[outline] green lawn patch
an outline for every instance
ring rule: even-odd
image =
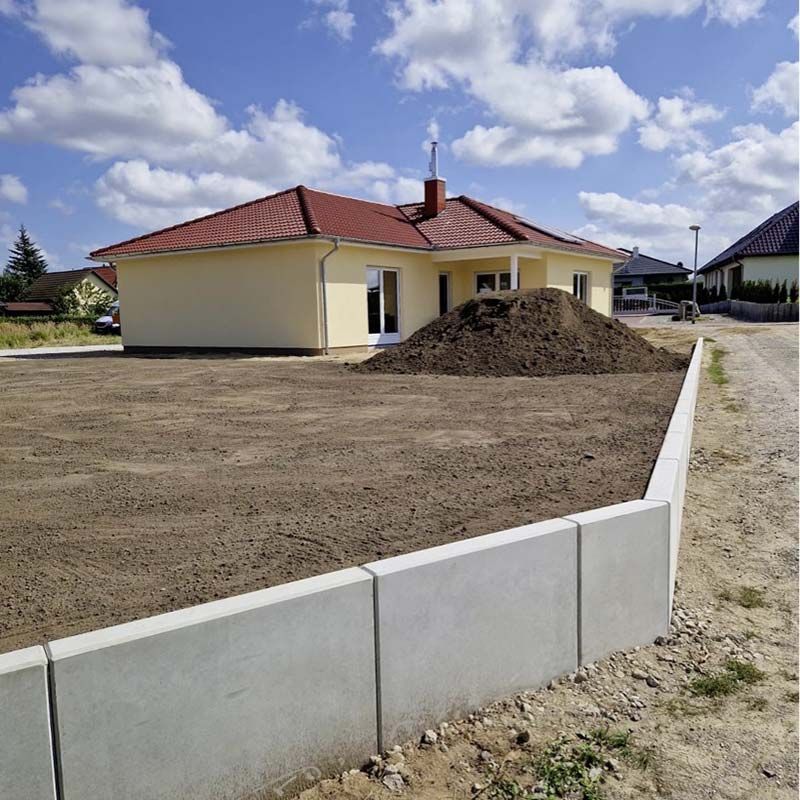
[[[0,320],[0,349],[34,348],[42,346],[62,346],[100,344],[121,344],[121,336],[95,334],[92,328],[92,321],[55,321],[51,320],[33,321]]]
[[[709,377],[712,382],[718,385],[728,384],[729,380],[726,374],[722,363],[724,358],[727,353],[724,349],[717,347],[713,347],[711,355],[711,363],[708,368]]]

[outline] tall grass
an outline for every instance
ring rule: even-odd
[[[24,322],[0,319],[0,349],[28,348],[41,346],[58,345],[112,344],[121,342],[120,336],[94,334],[92,328],[92,322],[60,321],[45,320]]]

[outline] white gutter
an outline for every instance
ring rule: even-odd
[[[333,247],[320,258],[320,273],[322,312],[323,355],[329,355],[329,342],[328,319],[326,271],[326,259],[338,251],[340,242],[339,236],[332,239]]]

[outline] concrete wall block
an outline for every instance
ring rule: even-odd
[[[679,501],[682,505],[684,501],[687,482],[691,437],[688,431],[681,433],[668,431],[665,435],[661,449],[658,455],[658,459],[676,460],[680,463],[679,474]]]
[[[360,569],[348,569],[50,643],[63,781],[63,800],[226,800],[277,795],[297,790],[316,779],[362,764],[376,749],[374,630],[372,577]]]
[[[577,667],[577,525],[563,520],[551,520],[367,564],[365,568],[376,575],[376,592],[382,744],[384,748],[412,737],[440,721],[458,717],[498,697],[540,685]]]
[[[670,550],[669,593],[670,616],[672,607],[679,549],[682,519],[682,505],[680,493],[680,473],[681,465],[678,460],[658,458],[656,462],[645,493],[644,499],[649,501],[664,502],[669,503]]]
[[[670,508],[667,502],[638,500],[572,515],[565,518],[579,525],[579,622],[580,664],[592,663],[614,651],[652,643],[655,638],[668,632],[670,614],[669,603],[670,545]]]
[[[42,647],[36,646],[0,655],[0,800],[55,800],[56,796],[50,717],[46,653]]]

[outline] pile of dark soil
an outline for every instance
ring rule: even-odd
[[[633,373],[671,372],[686,368],[689,358],[652,345],[630,328],[591,309],[575,297],[558,289],[544,288],[484,294],[457,307],[417,331],[403,343],[381,351],[355,367],[358,371],[403,374],[441,374],[467,376],[550,376],[574,374]]]

